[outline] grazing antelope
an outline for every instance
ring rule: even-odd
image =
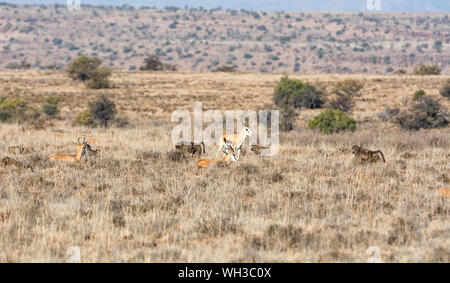
[[[8,157],[4,157],[1,161],[4,167],[11,166],[13,166],[17,168],[18,169],[30,169],[33,173],[34,171],[34,169],[29,165],[25,165],[22,163],[14,159]]]
[[[234,147],[229,143],[228,143],[224,146],[226,146],[225,150],[223,152],[223,157],[220,161],[208,159],[202,159],[197,162],[196,167],[199,168],[206,168],[213,163],[215,163],[222,164],[227,166],[231,164],[232,162],[236,162],[238,161],[238,157],[236,156]]]
[[[175,147],[176,149],[184,153],[189,153],[193,155],[191,156],[200,156],[202,153],[205,154],[205,146],[203,140],[201,143],[197,144],[193,143],[195,142],[190,142],[183,141],[179,142],[175,145]]]
[[[263,150],[271,148],[268,146],[252,145],[251,147],[251,151],[253,151],[256,155],[260,155]]]
[[[355,145],[353,146],[352,147],[352,152],[360,161],[373,163],[381,160],[386,163],[383,153],[379,150],[373,151],[363,148],[362,146]]]
[[[82,156],[86,154],[86,148],[88,143],[87,142],[85,137],[82,142],[80,142],[80,138],[78,138],[78,144],[76,153],[74,155],[66,154],[55,154],[48,157],[49,160],[61,160],[73,162],[78,162],[81,160]]]
[[[253,135],[252,131],[247,127],[244,127],[239,134],[224,134],[221,138],[219,142],[219,148],[216,154],[216,160],[217,158],[219,153],[223,148],[223,147],[228,145],[226,144],[231,144],[234,150],[237,150],[237,158],[239,158],[241,149],[242,146],[245,141],[246,137],[249,136],[249,137]]]

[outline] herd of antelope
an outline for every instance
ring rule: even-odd
[[[219,146],[217,151],[215,160],[204,158],[197,161],[196,164],[197,169],[210,167],[213,164],[225,166],[229,166],[231,163],[235,163],[239,161],[243,145],[247,137],[251,137],[253,133],[247,126],[241,130],[239,134],[224,134],[218,142]],[[72,143],[77,146],[75,154],[54,154],[47,157],[48,160],[57,160],[74,163],[78,163],[86,154],[96,156],[101,152],[97,149],[93,150],[91,144],[98,143],[93,139],[84,138],[78,138],[77,143]],[[351,150],[352,154],[355,156],[355,160],[364,163],[386,162],[383,152],[379,150],[372,151],[357,145],[354,145]],[[198,143],[182,141],[175,145],[175,149],[185,154],[190,154],[194,157],[202,154],[206,154],[205,146],[204,142]],[[0,162],[5,167],[14,167],[17,169],[29,169],[34,172],[33,167],[6,156]],[[30,150],[22,146],[10,146],[7,153],[14,154],[21,154],[30,153]],[[255,154],[260,155],[265,150],[270,150],[268,146],[255,145],[251,145],[251,149]],[[442,195],[450,195],[449,189],[443,189],[439,191]],[[222,159],[217,159],[219,153],[222,153]]]
[[[196,162],[196,168],[206,168],[213,164],[225,165],[226,166],[239,161],[243,145],[247,137],[251,137],[253,133],[249,127],[243,127],[239,134],[223,134],[218,142],[219,146],[214,160],[206,158],[201,159]],[[84,138],[78,138],[77,143],[72,143],[77,146],[75,154],[55,154],[48,156],[48,160],[58,160],[75,163],[79,162],[87,153],[90,155],[98,155],[100,151],[92,149],[91,144],[96,144],[96,140]],[[372,151],[356,145],[352,147],[352,152],[358,161],[365,162],[371,162],[385,161],[384,155],[380,150]],[[182,141],[175,145],[175,149],[185,154],[190,154],[194,157],[206,153],[204,142],[198,143]],[[34,173],[34,169],[29,165],[26,165],[7,156],[0,160],[4,167],[10,166],[19,169],[29,169]],[[12,154],[18,154],[29,153],[29,150],[22,146],[12,146],[8,148],[8,152]],[[251,145],[251,149],[255,154],[260,155],[265,150],[269,150],[269,146],[255,145]],[[219,153],[222,153],[222,158],[217,160]]]
[[[93,150],[90,143],[97,143],[94,139],[87,140],[85,136],[82,138],[78,138],[77,143],[74,143],[77,147],[75,154],[55,154],[48,156],[47,160],[60,160],[75,163],[79,162],[83,156],[87,154],[95,156],[101,152],[97,149]],[[17,169],[29,169],[33,172],[35,171],[31,165],[25,165],[25,164],[7,156],[1,160],[1,164],[5,167],[14,167]],[[10,146],[8,149],[8,153],[13,154],[21,154],[28,153],[31,151],[23,146]]]

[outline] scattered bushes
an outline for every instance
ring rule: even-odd
[[[0,122],[11,123],[16,122],[20,123],[30,119],[36,119],[40,116],[37,110],[29,106],[28,102],[23,99],[10,99],[0,98]]]
[[[177,69],[175,65],[168,64],[164,64],[157,55],[150,55],[150,56],[144,59],[144,65],[140,67],[140,70],[161,71],[164,70],[174,71]]]
[[[400,109],[398,108],[394,108],[386,107],[386,109],[378,114],[379,119],[383,121],[390,121],[396,116],[400,113]]]
[[[354,104],[354,97],[359,96],[360,92],[364,85],[359,81],[354,79],[346,79],[348,80],[341,81],[336,84],[332,92],[337,96],[329,102],[330,108],[343,111],[349,111],[353,108]]]
[[[304,83],[300,80],[290,79],[287,77],[283,77],[278,84],[275,89],[273,99],[276,105],[281,108],[288,107],[300,108],[304,107],[309,109],[320,108],[324,104],[323,95],[322,91],[317,89],[313,86],[308,83]]]
[[[344,131],[354,131],[356,128],[356,123],[354,119],[353,119],[344,112],[340,110],[327,110],[312,119],[308,123],[308,129],[318,129],[325,134],[329,134],[336,133]]]
[[[413,100],[415,101],[426,95],[425,91],[421,89],[420,89],[416,91],[413,96]]]
[[[97,124],[94,119],[92,115],[87,111],[82,111],[80,112],[79,112],[73,121],[73,125],[76,126],[95,127],[97,126]]]
[[[219,66],[212,70],[212,72],[234,72],[236,71],[236,67],[232,66]]]
[[[87,85],[88,88],[95,89],[109,88],[110,87],[110,83],[109,78],[111,75],[111,69],[106,67],[102,67],[94,70],[91,74],[91,79],[87,81],[86,85]]]
[[[442,70],[437,66],[435,65],[422,65],[420,66],[415,68],[414,73],[416,75],[440,75]]]
[[[84,56],[81,56],[70,63],[66,71],[73,80],[80,80],[84,82],[88,88],[100,89],[101,88],[109,88],[110,86],[109,78],[111,74],[111,69],[106,67],[100,67],[102,61],[97,58],[92,58]]]
[[[47,115],[51,117],[53,117],[57,114],[59,113],[58,105],[61,100],[62,100],[61,97],[57,97],[53,96],[54,97],[47,97],[41,107],[43,112]]]
[[[79,112],[73,121],[74,126],[96,127],[98,126],[107,127],[111,125],[110,122],[111,122],[117,127],[124,128],[129,126],[130,122],[126,116],[122,116],[116,117],[117,112],[115,103],[106,97],[107,96],[101,95],[96,101],[88,103],[88,110],[86,111]]]
[[[422,96],[417,100],[416,100],[412,106],[406,111],[401,112],[397,117],[396,120],[400,127],[406,130],[414,130],[434,128],[444,127],[448,125],[448,121],[441,109],[440,105],[438,101],[432,97],[428,96]]]
[[[449,99],[450,99],[450,79],[448,79],[446,83],[440,90],[440,94],[445,97]]]
[[[97,120],[103,127],[107,127],[110,120],[114,120],[114,118],[116,114],[116,108],[115,103],[108,99],[106,96],[102,95],[98,100],[91,103],[89,103],[89,112],[95,120]]]

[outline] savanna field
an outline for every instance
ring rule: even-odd
[[[379,247],[382,262],[450,262],[449,190],[450,186],[450,128],[414,131],[404,131],[396,124],[381,118],[383,112],[394,107],[405,109],[419,88],[440,102],[443,109],[450,109],[450,101],[438,93],[449,76],[347,75],[292,75],[288,76],[326,88],[343,79],[357,79],[364,85],[350,115],[357,121],[357,131],[327,135],[306,128],[307,121],[324,109],[298,110],[294,131],[280,133],[280,152],[274,157],[259,157],[247,149],[238,163],[199,170],[194,166],[198,158],[176,156],[170,136],[174,123],[169,122],[172,112],[181,109],[192,110],[194,101],[203,102],[203,110],[273,109],[273,90],[283,75],[269,74],[163,72],[113,72],[111,89],[88,90],[83,83],[73,81],[62,71],[0,71],[0,95],[8,99],[21,98],[37,109],[47,96],[62,97],[56,117],[50,118],[43,114],[38,119],[21,123],[0,123],[0,158],[8,156],[33,167],[34,171],[0,166],[0,262],[64,262],[68,260],[67,248],[75,246],[81,250],[81,262],[365,262],[372,256],[366,252],[370,246]],[[102,93],[115,102],[119,116],[129,119],[127,127],[92,128],[73,126],[72,120]],[[98,156],[86,155],[78,164],[46,160],[49,155],[57,153],[75,154],[77,138],[84,136],[97,142],[91,146],[101,151]],[[386,163],[363,164],[356,162],[350,148],[355,144],[384,152]],[[218,148],[213,144],[206,144],[206,158],[213,158]],[[18,145],[25,147],[23,152],[10,153],[7,148]]]

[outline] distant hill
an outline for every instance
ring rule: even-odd
[[[96,6],[101,5],[121,6],[125,4],[137,7],[148,6],[163,8],[167,6],[174,6],[184,8],[186,5],[190,7],[202,7],[206,9],[221,7],[225,9],[245,9],[265,11],[320,11],[324,12],[349,11],[356,12],[368,10],[367,3],[368,0],[323,0],[319,1],[301,0],[228,0],[155,0],[151,1],[145,0],[81,0],[81,4],[87,4]],[[448,0],[370,0],[373,1],[380,1],[381,5],[381,11],[390,12],[450,12],[450,5]],[[4,2],[19,4],[64,4],[66,0],[16,0]]]
[[[317,13],[295,12],[259,12],[248,10],[210,10],[189,8],[185,10],[176,8],[158,9],[123,7],[84,7],[79,11],[69,11],[64,5],[38,6],[3,5],[0,8],[0,68],[62,68],[73,59],[81,55],[95,56],[102,59],[105,64],[117,69],[134,70],[141,66],[145,57],[156,53],[164,63],[177,65],[179,70],[194,71],[210,71],[222,65],[234,66],[237,70],[245,72],[302,73],[389,73],[402,69],[410,71],[419,64],[438,64],[446,75],[450,73],[450,21],[448,13]]]

